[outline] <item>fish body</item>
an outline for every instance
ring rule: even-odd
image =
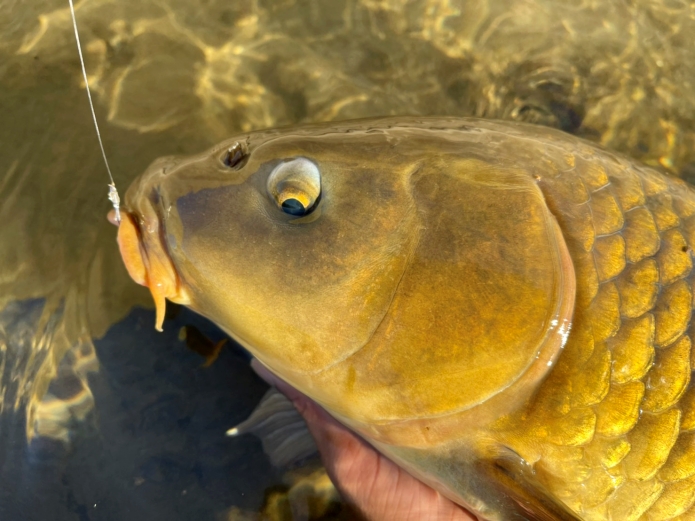
[[[128,189],[118,243],[131,276],[152,290],[161,326],[165,298],[184,304],[215,321],[267,367],[313,399],[409,472],[485,519],[695,520],[695,386],[691,386],[692,249],[695,245],[695,191],[685,183],[561,132],[535,126],[456,118],[386,118],[256,132],[231,139],[196,157],[160,159]]]

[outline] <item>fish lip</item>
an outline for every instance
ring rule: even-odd
[[[133,280],[149,288],[155,302],[156,312],[156,329],[161,332],[167,299],[178,304],[190,305],[190,298],[183,284],[167,241],[167,222],[168,212],[158,184],[161,176],[166,175],[160,165],[154,165],[132,184],[126,194],[126,209],[123,214],[126,220],[119,227],[119,245],[123,259]]]

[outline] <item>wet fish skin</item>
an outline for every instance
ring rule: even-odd
[[[127,192],[127,222],[120,234],[124,259],[135,279],[150,286],[160,307],[164,297],[183,303],[212,318],[275,372],[324,405],[334,415],[412,473],[485,518],[657,520],[695,518],[695,386],[691,386],[692,249],[695,242],[695,192],[683,182],[554,130],[480,120],[396,118],[249,134],[249,160],[239,172],[224,171],[219,158],[235,139],[197,157],[153,167]],[[317,161],[325,186],[320,215],[294,224],[273,213],[261,183],[278,161],[300,156]]]
[[[527,409],[513,418],[505,418],[498,424],[516,450],[533,464],[538,479],[585,519],[687,519],[695,514],[695,466],[695,446],[689,443],[695,426],[695,388],[690,385],[693,293],[692,250],[695,240],[695,196],[690,186],[619,157],[577,143],[577,149],[538,179],[547,202],[560,224],[577,274],[577,294],[572,330],[559,361]]]

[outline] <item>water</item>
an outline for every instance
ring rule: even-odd
[[[689,36],[695,29],[695,9],[688,1],[546,0],[509,1],[491,0],[325,0],[321,2],[290,0],[191,1],[187,0],[85,0],[77,4],[77,17],[107,155],[121,192],[155,157],[198,152],[238,131],[305,122],[385,115],[471,115],[528,121],[559,127],[687,178],[695,180],[695,46]],[[264,390],[239,351],[231,350],[209,370],[218,376],[200,379],[200,358],[174,337],[181,322],[170,322],[163,337],[149,330],[151,312],[132,308],[151,303],[146,291],[130,282],[115,249],[115,229],[105,221],[107,178],[92,125],[74,43],[67,0],[0,0],[0,325],[0,480],[7,491],[0,499],[2,519],[43,519],[48,511],[63,519],[156,519],[188,519],[194,511],[206,518],[259,509],[266,489],[281,482],[252,438],[231,442],[216,436],[249,412]],[[199,417],[190,412],[210,405],[206,398],[221,407]],[[195,456],[203,445],[215,448],[208,456]]]
[[[202,358],[185,348],[177,338],[179,326],[193,323],[212,335],[218,334],[190,311],[182,311],[162,335],[151,329],[151,313],[137,309],[94,344],[95,350],[83,357],[82,364],[65,364],[48,390],[51,400],[43,399],[38,416],[47,420],[63,415],[68,401],[71,418],[54,423],[49,435],[35,436],[26,447],[25,427],[18,414],[15,422],[4,421],[2,433],[0,511],[3,520],[170,519],[213,519],[232,505],[251,511],[260,509],[264,490],[280,481],[280,474],[270,467],[257,440],[226,438],[223,431],[245,418],[267,387],[245,369],[246,357],[231,349],[223,350],[214,367],[201,368]],[[38,315],[41,301],[21,302],[22,317],[12,322],[18,330]],[[87,368],[85,381],[90,388],[87,393],[73,367]]]

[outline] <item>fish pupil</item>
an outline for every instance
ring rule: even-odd
[[[302,203],[298,200],[294,198],[289,198],[282,202],[281,206],[283,211],[291,215],[303,215],[306,213],[306,209]]]

